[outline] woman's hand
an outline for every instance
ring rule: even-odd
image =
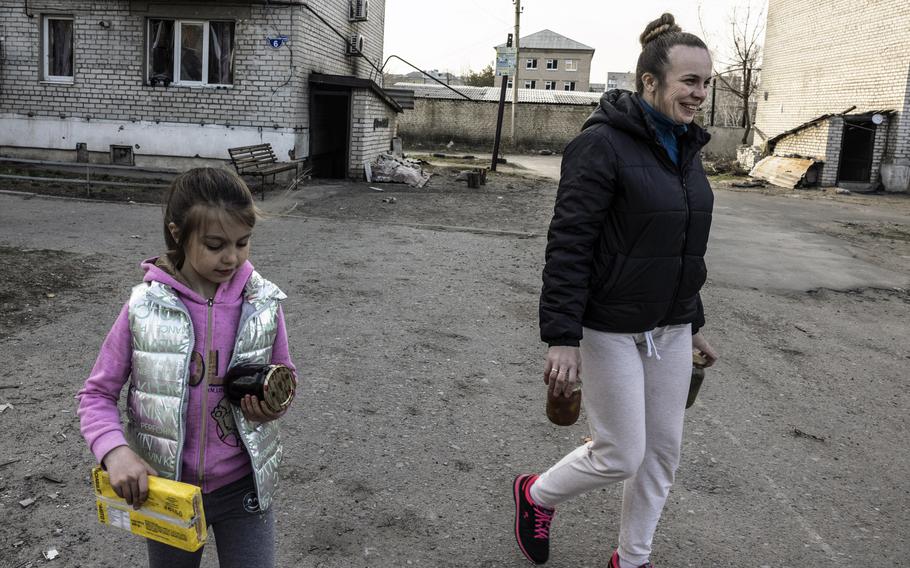
[[[555,396],[563,395],[567,398],[571,396],[577,382],[581,376],[581,360],[579,347],[571,346],[552,346],[548,349],[544,372],[544,381]]]
[[[241,400],[240,404],[243,414],[247,420],[258,422],[266,422],[274,420],[280,417],[285,413],[286,409],[279,412],[274,412],[263,402],[258,400],[257,396],[251,395],[245,395]]]
[[[117,495],[138,510],[148,497],[148,475],[158,475],[155,470],[128,446],[124,445],[111,450],[103,457],[102,463],[108,472],[112,487]]]
[[[719,359],[719,355],[715,350],[699,331],[692,338],[693,347],[703,353],[706,357],[707,361],[704,367],[710,367]]]

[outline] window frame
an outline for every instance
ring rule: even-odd
[[[76,65],[75,50],[75,20],[74,16],[51,14],[42,15],[42,47],[42,81],[59,84],[73,84],[75,80],[75,69]],[[70,47],[72,60],[71,64],[72,70],[72,75],[50,75],[50,20],[68,21],[72,23],[72,42]]]
[[[212,23],[227,23],[233,25],[233,32],[231,38],[231,75],[234,75],[234,57],[237,44],[237,24],[236,20],[224,19],[189,19],[158,17],[147,17],[146,22],[145,61],[146,65],[145,71],[144,84],[149,86],[149,72],[151,68],[150,49],[152,22],[164,20],[173,22],[173,59],[171,68],[173,79],[170,85],[197,88],[233,88],[234,83],[208,83],[210,58],[210,36]],[[202,25],[201,80],[197,81],[187,80],[182,80],[180,64],[183,47],[182,42],[183,25]]]
[[[525,80],[524,83],[524,88],[527,89],[536,89],[536,80]]]
[[[572,59],[566,59],[564,62],[564,70],[570,72],[578,72],[578,60]]]
[[[544,83],[544,90],[556,90],[557,81],[553,80],[546,80]]]
[[[557,71],[559,70],[558,65],[559,60],[557,59],[546,59],[546,70],[551,71]]]
[[[539,68],[538,67],[537,62],[538,62],[537,58],[526,58],[526,65],[525,69],[531,70],[535,70]]]
[[[576,81],[564,81],[563,84],[563,90],[566,91],[575,91],[576,89]]]

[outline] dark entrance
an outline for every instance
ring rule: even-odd
[[[333,89],[329,87],[312,91],[310,109],[310,159],[312,164],[314,177],[329,178],[347,178],[350,132],[351,97],[349,89]]]
[[[872,162],[876,128],[875,124],[870,121],[861,123],[855,122],[845,122],[839,163],[838,182],[847,182],[868,183],[871,179]]]

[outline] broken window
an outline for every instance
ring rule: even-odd
[[[73,37],[73,17],[53,16],[55,17],[44,17],[43,44],[45,61],[44,74],[45,80],[51,81],[72,82],[74,74]]]
[[[174,50],[174,22],[169,20],[149,20],[149,83],[153,86],[160,83],[166,86],[173,82],[174,77],[173,72]]]
[[[228,85],[233,83],[233,61],[235,26],[234,22],[222,21],[209,22],[149,19],[148,61],[150,85],[162,84],[167,85],[176,79],[179,84]]]
[[[233,84],[233,78],[234,22],[209,22],[209,43],[208,84]]]

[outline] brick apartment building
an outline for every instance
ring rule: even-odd
[[[820,11],[819,3],[808,0],[769,0],[762,70],[762,83],[758,93],[755,145],[765,145],[777,156],[797,155],[823,161],[819,179],[822,186],[856,184],[861,187],[876,187],[880,180],[888,191],[907,191],[910,184],[910,23],[910,3],[905,0],[881,0],[877,2],[858,2],[851,0],[829,0]]]
[[[0,154],[43,159],[73,160],[77,144],[86,144],[91,161],[104,162],[117,151],[131,153],[136,165],[182,167],[194,161],[224,161],[228,148],[270,142],[280,161],[309,158],[317,175],[328,177],[360,177],[364,162],[389,149],[401,107],[377,84],[383,51],[384,0],[253,1],[83,0],[0,0]]]
[[[519,82],[518,88],[531,89],[575,91],[588,91],[590,84],[590,69],[594,52],[593,48],[549,30],[542,31],[520,38],[517,62]],[[496,46],[497,54],[506,47],[506,43]],[[494,86],[501,86],[502,77],[496,77]]]

